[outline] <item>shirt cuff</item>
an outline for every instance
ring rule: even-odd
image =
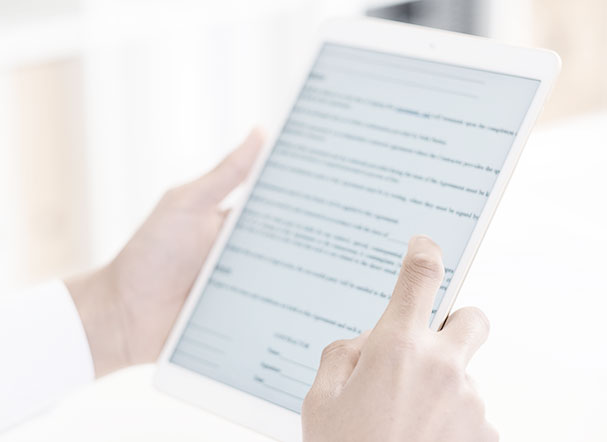
[[[18,295],[0,299],[0,351],[2,355],[2,364],[0,364],[0,430],[5,429],[47,408],[71,390],[94,379],[94,369],[93,362],[84,328],[73,300],[64,283],[57,279]]]

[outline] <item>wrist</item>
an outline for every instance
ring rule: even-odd
[[[96,377],[100,377],[130,365],[129,361],[127,341],[124,329],[124,313],[120,301],[118,291],[111,275],[110,267],[105,267],[91,273],[66,280],[65,283],[71,295],[85,330],[94,364]]]

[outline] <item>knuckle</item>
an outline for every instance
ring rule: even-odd
[[[463,393],[462,402],[466,410],[475,414],[480,417],[484,417],[485,413],[485,402],[481,399],[479,395],[471,391],[467,391]]]
[[[460,384],[464,378],[463,371],[460,365],[455,358],[446,354],[437,353],[429,357],[429,368],[437,377],[440,385],[447,387],[454,387]]]
[[[417,358],[420,354],[423,347],[419,341],[420,337],[411,333],[405,335],[397,334],[390,340],[393,342],[393,352],[401,356],[409,358]]]
[[[301,410],[302,418],[304,419],[308,416],[313,414],[313,412],[317,409],[318,399],[318,393],[317,395],[316,390],[313,386],[308,392],[305,397],[303,402]]]
[[[302,414],[303,414],[311,407],[312,407],[316,400],[316,389],[313,385],[305,396],[303,401],[302,404]]]
[[[488,430],[487,431],[487,435],[486,440],[489,442],[497,442],[501,439],[499,433],[496,428],[490,425]]]
[[[360,350],[353,345],[350,341],[346,340],[339,340],[330,344],[324,348],[322,352],[321,361],[331,358],[332,359],[340,359],[351,360],[358,359],[360,355]]]
[[[490,423],[485,420],[477,432],[477,437],[474,439],[483,442],[497,442],[501,439],[499,433],[495,427]]]
[[[325,359],[330,356],[335,352],[336,352],[339,347],[343,345],[343,341],[334,341],[325,347],[322,351],[321,359]]]
[[[424,280],[441,281],[444,277],[444,268],[441,259],[438,257],[426,252],[416,252],[409,257],[408,258],[406,268],[409,277],[418,281],[419,282]]]

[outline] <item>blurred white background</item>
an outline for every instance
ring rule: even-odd
[[[154,0],[0,0],[0,295],[54,276],[63,276],[102,264],[114,255],[167,188],[201,174],[233,147],[255,123],[271,127],[308,59],[311,40],[319,23],[331,16],[363,13],[366,8],[390,2],[355,0]],[[602,315],[607,307],[607,291],[604,286],[607,214],[605,207],[607,144],[607,3],[603,0],[487,0],[485,21],[488,35],[513,43],[549,47],[560,52],[565,62],[562,77],[513,179],[460,296],[460,304],[481,305],[493,323],[492,337],[471,368],[487,401],[489,415],[506,440],[607,441],[603,412],[607,407],[607,353]],[[67,399],[53,411],[0,437],[12,441],[47,440],[263,440],[259,436],[155,392],[150,386],[152,367],[140,367],[110,376]]]

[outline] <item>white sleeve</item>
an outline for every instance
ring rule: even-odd
[[[39,286],[15,296],[0,298],[0,432],[45,409],[72,389],[94,379],[94,368],[86,335],[75,305],[64,283],[57,280]]]

